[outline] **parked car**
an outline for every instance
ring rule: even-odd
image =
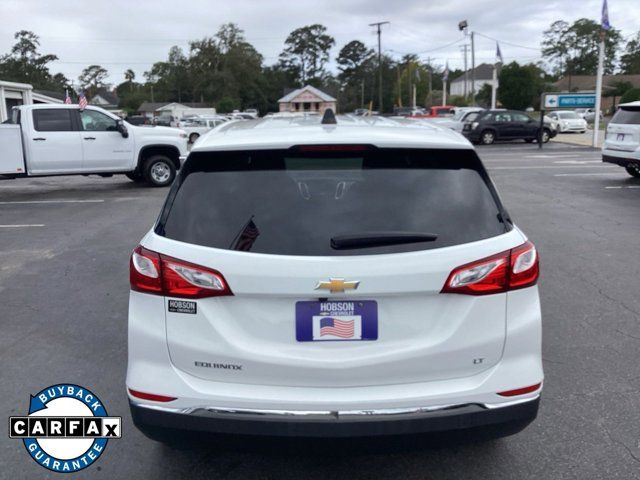
[[[624,167],[630,175],[640,178],[640,100],[628,103],[620,104],[618,109],[607,126],[602,152],[604,162],[613,163]]]
[[[185,132],[174,128],[134,126],[105,110],[90,105],[81,111],[78,105],[56,104],[36,104],[15,107],[12,112],[12,124],[0,125],[0,175],[13,178],[31,176],[94,174],[105,176],[122,173],[135,182],[145,181],[154,187],[169,186],[187,153],[187,136]]]
[[[588,108],[584,109],[576,109],[575,112],[579,117],[583,119],[589,124],[590,124],[594,123],[595,115],[595,108]],[[603,115],[601,110],[599,116],[601,121],[603,119]]]
[[[127,123],[128,123],[135,126],[145,125],[149,125],[151,123],[148,117],[147,117],[140,115],[136,115],[132,116],[128,116],[126,119]]]
[[[411,115],[412,117],[423,118],[429,118],[450,117],[454,115],[455,109],[457,107],[451,106],[433,106],[420,113],[416,113]]]
[[[419,107],[407,107],[394,107],[394,116],[403,116],[407,117],[409,116],[413,116],[425,113],[426,109]]]
[[[584,133],[587,128],[587,122],[574,111],[552,111],[547,114],[548,117],[558,122],[558,132],[561,133],[573,132]]]
[[[224,135],[204,137],[193,146],[156,223],[131,254],[130,279],[127,390],[134,424],[150,438],[171,443],[178,431],[287,436],[345,437],[452,431],[466,435],[509,435],[521,430],[536,417],[542,385],[541,318],[537,282],[539,271],[536,248],[513,223],[473,147],[453,131],[386,119],[382,122],[327,114],[296,122],[278,117],[219,126]]]
[[[457,108],[453,116],[451,117],[440,117],[433,120],[439,126],[449,128],[461,134],[466,121],[472,122],[484,109],[480,107],[465,107],[463,108]]]
[[[536,141],[540,135],[540,124],[539,120],[534,119],[523,112],[511,110],[484,110],[478,114],[474,120],[465,122],[462,133],[473,143],[491,144],[496,141],[511,140],[524,140],[528,142]],[[543,143],[546,143],[557,134],[549,123],[543,123],[542,138]]]
[[[204,117],[196,117],[183,120],[180,121],[181,129],[187,133],[189,141],[192,145],[203,134],[220,125],[229,121],[226,117],[217,116],[212,118]]]

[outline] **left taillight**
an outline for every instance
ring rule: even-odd
[[[130,284],[132,290],[153,294],[181,298],[189,298],[194,299],[219,296],[233,295],[223,275],[218,271],[157,253],[138,245],[132,253],[130,263]]]
[[[482,295],[499,293],[531,286],[536,284],[539,276],[539,261],[537,252],[535,247],[531,242],[527,242],[513,249],[458,267],[452,271],[446,281],[441,293],[452,293],[472,295]]]

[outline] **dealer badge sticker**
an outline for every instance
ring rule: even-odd
[[[27,416],[9,417],[9,438],[21,439],[31,457],[40,465],[54,472],[67,473],[80,471],[92,465],[102,454],[109,439],[121,437],[121,417],[110,417],[100,399],[88,389],[74,384],[58,384],[46,388],[31,397]]]

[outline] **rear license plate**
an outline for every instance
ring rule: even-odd
[[[357,301],[347,300],[301,301],[296,303],[296,339],[301,342],[316,341],[367,341],[378,340],[378,325],[377,302],[372,300],[361,300]]]
[[[615,140],[620,141],[624,141],[625,134],[619,134],[621,133],[617,134],[617,139]]]

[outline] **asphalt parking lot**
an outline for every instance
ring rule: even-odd
[[[623,479],[640,478],[640,361],[640,312],[638,242],[640,231],[640,180],[631,178],[623,169],[601,163],[599,150],[551,142],[542,150],[527,144],[506,144],[477,148],[514,219],[538,247],[542,263],[543,352],[546,380],[539,418],[527,429],[516,436],[485,443],[422,449],[415,444],[381,453],[364,450],[362,441],[350,443],[331,456],[327,452],[222,448],[209,446],[184,451],[168,449],[141,436],[130,422],[125,391],[128,255],[156,218],[167,191],[140,187],[125,178],[66,177],[0,181],[0,266],[2,395],[0,407],[3,417],[26,414],[30,395],[51,384],[69,382],[87,386],[100,396],[110,415],[124,416],[123,439],[111,441],[97,465],[83,472],[82,478],[265,478],[346,478]],[[20,442],[3,437],[0,450],[0,478],[58,478],[31,461]]]

